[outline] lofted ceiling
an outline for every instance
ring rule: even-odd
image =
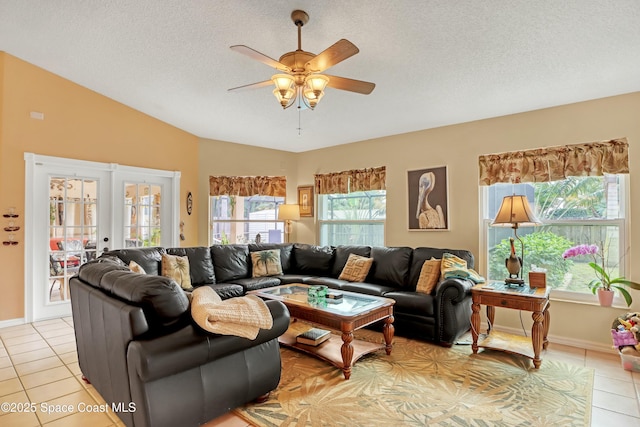
[[[199,137],[297,152],[627,93],[640,91],[640,2],[636,0],[511,0],[450,0],[263,1],[241,0],[0,0],[0,50],[36,65]],[[226,89],[269,79],[276,70],[228,49],[232,45],[243,44],[275,59],[297,47],[297,31],[289,16],[294,9],[306,10],[311,19],[302,29],[302,49],[317,54],[344,37],[361,49],[358,54],[329,69],[327,74],[374,82],[377,88],[368,96],[329,88],[316,110],[282,109],[268,87],[231,93]]]

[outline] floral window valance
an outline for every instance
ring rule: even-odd
[[[231,195],[247,197],[257,195],[280,197],[286,197],[286,177],[256,176],[209,176],[210,196]]]
[[[315,189],[317,194],[341,194],[360,191],[378,190],[382,190],[386,189],[385,181],[386,179],[386,167],[383,167],[353,170],[322,174],[315,174]]]
[[[605,173],[612,174],[629,173],[628,144],[626,138],[612,140],[529,150],[479,156],[479,177],[480,185],[490,185],[498,183],[544,182],[562,180],[569,176],[600,176]]]

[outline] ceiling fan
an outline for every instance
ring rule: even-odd
[[[318,55],[302,50],[301,43],[301,29],[309,20],[308,14],[301,10],[293,10],[291,18],[298,30],[298,46],[297,50],[285,53],[277,61],[245,45],[236,45],[229,47],[233,50],[272,67],[281,72],[272,76],[270,80],[241,86],[229,89],[229,91],[258,88],[275,85],[273,93],[281,105],[285,109],[297,103],[299,108],[307,107],[313,110],[324,95],[324,89],[328,87],[369,95],[375,87],[375,83],[335,76],[320,74],[327,69],[358,53],[359,49],[352,43],[345,39],[341,39]]]

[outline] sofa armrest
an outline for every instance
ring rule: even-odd
[[[265,301],[273,317],[273,327],[268,330],[261,330],[255,340],[251,340],[235,336],[211,334],[201,329],[196,325],[190,325],[176,332],[149,340],[141,340],[132,342],[127,351],[127,358],[130,372],[135,371],[142,382],[146,382],[182,372],[228,355],[233,354],[275,339],[282,335],[288,328],[290,319],[288,310],[280,301]]]
[[[451,278],[444,280],[437,285],[436,292],[436,301],[435,310],[438,335],[438,339],[442,345],[451,346],[459,336],[466,332],[470,329],[471,303],[471,289],[475,284],[467,279]]]

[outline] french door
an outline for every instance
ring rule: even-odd
[[[27,322],[70,315],[71,311],[68,286],[69,278],[76,274],[82,264],[101,255],[105,250],[136,246],[177,246],[179,173],[43,156],[25,153],[26,171],[25,226],[25,312]]]

